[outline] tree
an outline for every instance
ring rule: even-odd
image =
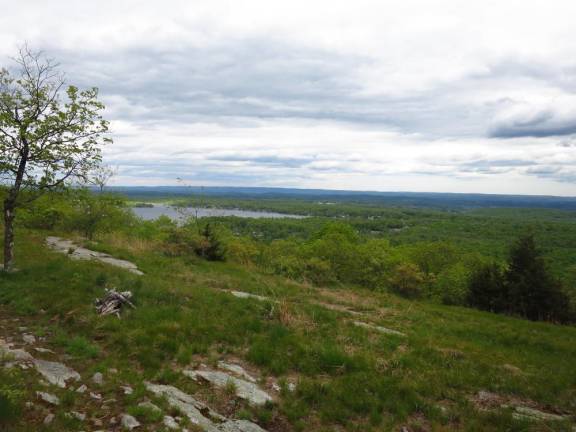
[[[100,193],[102,193],[105,187],[109,182],[118,172],[117,168],[112,167],[107,165],[100,165],[90,172],[87,180],[88,184],[95,186],[99,188]]]
[[[491,312],[502,313],[508,309],[507,287],[505,283],[503,271],[499,265],[495,263],[483,265],[476,269],[470,276],[468,287],[468,302],[470,306]]]
[[[505,279],[507,287],[508,303],[508,313],[522,316],[531,320],[563,320],[567,318],[569,303],[567,297],[562,291],[561,283],[549,273],[540,251],[536,246],[533,235],[520,237],[510,249],[508,268],[505,274]]]
[[[416,298],[421,296],[423,287],[425,280],[425,275],[420,271],[419,267],[415,264],[407,262],[399,264],[392,275],[389,279],[389,284],[393,291],[402,296],[408,298]]]
[[[203,228],[200,239],[196,247],[196,253],[200,256],[210,261],[225,261],[226,249],[224,244],[219,238],[218,234],[209,222]]]
[[[4,68],[0,69],[0,175],[8,190],[3,202],[4,222],[4,271],[10,271],[13,265],[14,232],[13,227],[17,207],[21,205],[24,191],[27,199],[32,199],[49,190],[61,187],[74,178],[86,178],[88,172],[98,166],[101,160],[99,146],[112,140],[103,136],[108,130],[108,123],[99,113],[105,107],[98,100],[98,90],[93,88],[82,91],[73,86],[65,86],[63,74],[59,72],[57,64],[42,53],[33,51],[25,46],[20,49],[12,72]]]
[[[540,250],[536,246],[533,236],[527,235],[520,238],[511,246],[509,256],[507,269],[503,272],[497,264],[491,264],[480,268],[470,277],[468,302],[471,306],[484,310],[518,316],[532,320],[543,320],[564,322],[570,320],[570,305],[567,297],[563,292],[561,283],[551,275],[545,263]]]
[[[130,213],[124,207],[124,203],[122,199],[116,196],[108,194],[93,194],[90,190],[84,189],[75,189],[69,198],[73,206],[73,210],[69,218],[67,225],[80,231],[88,240],[93,240],[97,233],[106,233],[130,222]]]

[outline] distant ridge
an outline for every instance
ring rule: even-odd
[[[486,194],[444,193],[356,191],[309,189],[258,187],[225,187],[213,186],[209,187],[185,186],[116,186],[107,188],[111,191],[124,194],[132,198],[149,199],[167,196],[172,197],[180,197],[188,195],[198,195],[228,198],[259,199],[295,199],[321,201],[326,200],[341,202],[356,202],[395,206],[407,206],[437,208],[541,208],[571,210],[576,210],[576,197],[566,197],[535,195],[508,195]]]

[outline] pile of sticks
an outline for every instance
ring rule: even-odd
[[[107,315],[114,314],[120,319],[120,312],[124,305],[127,305],[133,308],[135,308],[134,304],[129,300],[132,298],[132,294],[130,291],[118,292],[114,289],[106,290],[106,295],[102,299],[98,299],[95,301],[96,311],[101,315]]]

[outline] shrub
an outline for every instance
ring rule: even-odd
[[[421,296],[425,278],[424,274],[420,270],[417,265],[410,263],[403,263],[398,265],[389,280],[390,288],[396,293],[404,297],[411,298],[416,298]]]

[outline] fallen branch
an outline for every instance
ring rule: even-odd
[[[114,289],[108,290],[107,288],[106,295],[101,299],[97,299],[95,302],[97,314],[104,315],[115,314],[119,319],[122,307],[125,305],[135,308],[135,305],[129,300],[132,298],[132,294],[130,291],[118,292]]]

